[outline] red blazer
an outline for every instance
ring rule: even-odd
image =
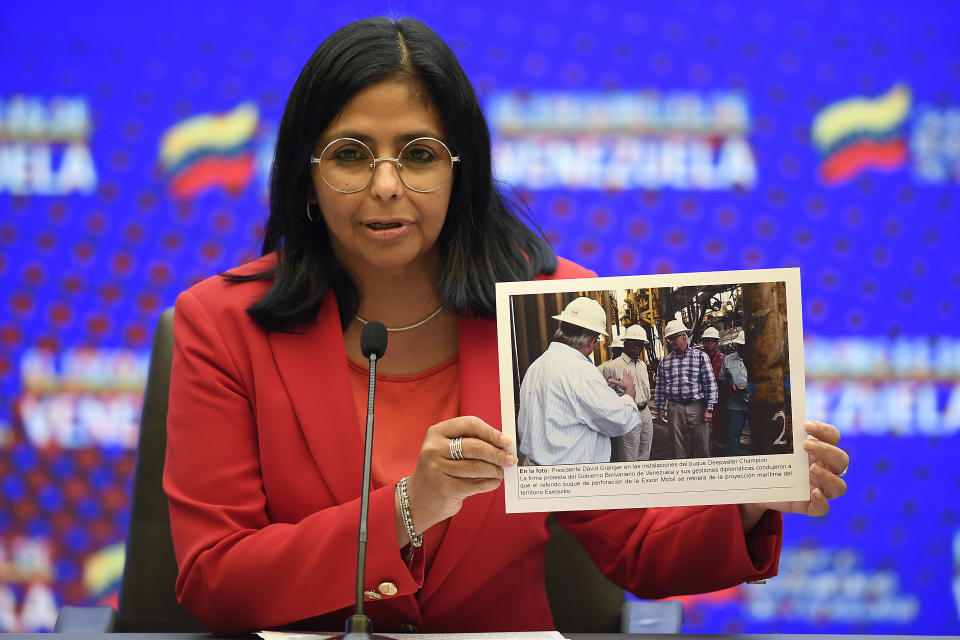
[[[234,284],[214,276],[180,295],[177,301],[164,486],[169,498],[172,534],[180,570],[175,590],[180,602],[216,634],[297,624],[318,630],[340,631],[353,606],[362,465],[362,440],[353,404],[344,345],[334,296],[325,299],[316,324],[294,333],[266,332],[247,316],[245,309],[265,293],[270,282]],[[394,583],[397,593],[364,604],[377,632],[391,632],[408,623],[425,632],[471,632],[552,629],[552,620],[543,584],[546,514],[505,514],[503,490],[469,498],[452,521],[427,575],[421,553],[408,568],[397,548],[393,485],[371,492],[365,588],[376,591],[381,583]],[[587,548],[596,563],[613,581],[639,596],[650,598],[714,590],[776,574],[781,538],[780,514],[769,513],[745,540],[736,506],[557,513],[560,522]],[[500,427],[496,322],[462,317],[459,326],[461,412]],[[593,275],[563,260],[554,278]],[[268,256],[236,270],[249,274],[273,263]],[[380,429],[389,418],[379,415]]]

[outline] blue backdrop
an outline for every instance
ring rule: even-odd
[[[957,2],[845,1],[780,3],[681,1],[671,3],[418,1],[347,3],[172,2],[158,9],[11,0],[0,12],[0,630],[48,629],[59,603],[114,602],[121,569],[139,408],[152,329],[158,315],[186,286],[257,254],[266,211],[265,188],[275,132],[288,91],[310,53],[336,26],[378,13],[415,16],[430,24],[457,52],[484,104],[495,141],[497,172],[562,254],[605,275],[794,266],[801,267],[809,416],[837,423],[852,457],[849,494],[823,519],[788,517],[780,576],[769,582],[686,599],[688,632],[960,633],[960,473],[953,457],[960,427],[960,265],[955,256],[960,188],[960,47]]]

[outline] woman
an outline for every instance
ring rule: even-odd
[[[215,633],[283,626],[338,630],[352,611],[367,375],[358,340],[365,320],[377,319],[391,329],[387,354],[379,365],[373,485],[370,506],[365,608],[377,631],[470,631],[547,629],[553,626],[543,586],[545,514],[506,515],[500,486],[504,468],[517,463],[500,429],[494,298],[495,281],[594,275],[561,259],[511,211],[492,184],[488,132],[473,89],[450,49],[424,24],[379,18],[350,24],[329,37],[310,58],[291,92],[280,127],[271,183],[271,212],[261,259],[192,287],[177,299],[165,480],[179,570],[178,599]],[[781,524],[778,510],[826,513],[827,498],[842,495],[845,485],[835,474],[847,465],[834,428],[810,422],[813,489],[809,503],[558,513],[559,521],[587,547],[596,563],[613,581],[644,598],[717,589],[776,574]]]

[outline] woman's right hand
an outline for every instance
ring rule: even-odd
[[[503,468],[517,465],[517,458],[506,449],[512,444],[508,437],[475,416],[462,416],[433,425],[427,430],[414,472],[408,478],[406,486],[414,529],[419,534],[441,521],[454,515],[461,509],[464,499],[472,495],[492,491],[499,487],[503,477]],[[461,438],[463,460],[453,460],[450,442],[457,437]],[[409,542],[403,526],[398,503],[397,507],[398,529],[401,549]]]

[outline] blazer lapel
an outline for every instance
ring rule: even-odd
[[[338,504],[359,497],[361,486],[363,448],[362,438],[353,404],[347,359],[335,296],[328,294],[325,298],[318,315],[317,324],[299,333],[270,332],[269,338],[275,362],[312,456]]]
[[[459,342],[461,415],[472,415],[480,418],[497,429],[501,429],[498,359],[498,345],[495,321],[460,317],[458,329]],[[494,496],[501,500],[503,495],[501,490],[472,496],[465,501],[459,513],[453,517],[420,594],[420,598],[427,598],[438,588],[472,543],[491,509],[495,507]]]

